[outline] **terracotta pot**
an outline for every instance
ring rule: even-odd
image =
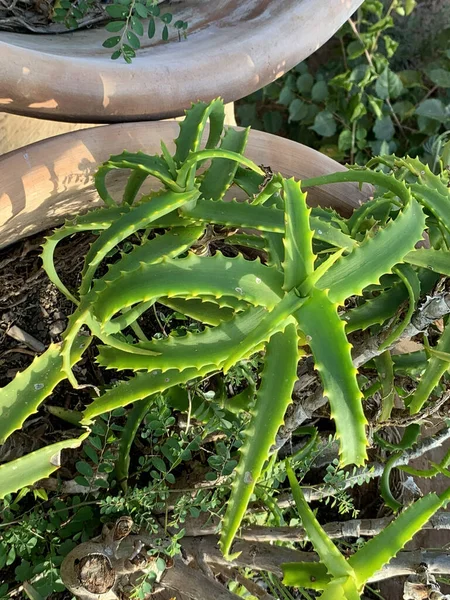
[[[179,126],[176,122],[120,124],[78,131],[33,144],[0,157],[0,179],[2,186],[0,197],[0,248],[24,237],[51,227],[63,221],[66,216],[77,214],[102,203],[98,197],[93,182],[93,175],[100,163],[108,159],[111,154],[118,154],[125,149],[133,152],[142,150],[150,154],[160,154],[160,139],[164,140],[170,150],[174,150],[173,139],[178,136]],[[252,131],[245,155],[259,164],[269,166],[276,172],[301,179],[346,169],[333,160],[303,145],[267,133]],[[311,205],[333,206],[343,214],[348,214],[369,196],[371,187],[367,186],[360,191],[355,183],[329,185],[309,190],[308,197]],[[109,174],[108,185],[114,198],[120,200],[129,172],[119,170]],[[155,185],[156,180],[148,178],[148,185]]]
[[[102,47],[102,41],[111,35],[102,28],[55,35],[18,34],[0,31],[0,108],[8,112],[50,119],[87,122],[92,123],[157,119],[180,115],[192,102],[199,99],[208,101],[220,95],[228,102],[242,97],[271,82],[308,56],[329,39],[362,2],[362,0],[182,0],[169,6],[175,19],[182,19],[190,22],[188,39],[181,42],[161,43],[158,31],[153,41],[142,39],[143,47],[131,65],[109,59],[112,51]]]

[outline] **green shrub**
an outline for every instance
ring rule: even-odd
[[[398,47],[396,32],[401,30],[415,6],[415,1],[394,0],[385,7],[380,0],[366,0],[358,11],[319,53],[299,65],[280,79],[241,101],[237,109],[237,115],[241,124],[285,136],[317,149],[342,162],[365,164],[374,155],[389,154],[420,156],[434,165],[439,156],[450,125],[450,57],[448,49],[450,26],[434,35],[433,53],[416,66],[402,59],[403,66],[394,63]]]

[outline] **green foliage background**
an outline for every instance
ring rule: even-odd
[[[357,12],[322,49],[275,82],[242,100],[237,107],[237,116],[240,124],[290,138],[320,151],[341,162],[364,164],[373,156],[385,154],[420,156],[431,162],[435,162],[450,127],[450,7],[443,5],[433,18],[429,14],[431,9],[417,7],[414,0],[394,0],[388,3],[377,0],[366,0]]]

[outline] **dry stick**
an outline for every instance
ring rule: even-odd
[[[256,583],[249,579],[245,577],[236,569],[231,569],[223,566],[219,566],[219,571],[224,575],[230,580],[235,581],[244,586],[250,593],[252,595],[262,600],[277,600]]]
[[[183,547],[189,549],[194,556],[200,555],[207,563],[227,567],[246,567],[256,571],[270,571],[279,577],[283,577],[281,565],[287,562],[315,562],[319,560],[316,553],[299,551],[266,543],[258,542],[237,541],[233,546],[233,551],[241,554],[231,562],[226,561],[218,547],[218,539],[214,536],[206,536],[202,538],[183,538]],[[421,563],[425,563],[430,573],[443,575],[450,574],[450,551],[440,550],[420,550],[402,551],[386,565],[369,579],[369,583],[400,576],[405,576],[415,573]]]
[[[414,313],[410,323],[400,337],[395,343],[401,340],[409,339],[417,335],[425,330],[435,321],[450,313],[450,294],[447,294],[428,298],[424,304]],[[383,333],[376,336],[372,336],[366,340],[359,346],[355,346],[353,352],[353,361],[355,367],[359,367],[380,354],[379,346],[383,343]]]
[[[323,525],[323,528],[329,538],[334,539],[349,538],[353,537],[358,538],[362,536],[368,537],[372,537],[377,535],[387,527],[395,517],[386,517],[375,519],[359,519],[342,522],[334,522]],[[251,542],[261,542],[280,541],[301,542],[309,539],[305,531],[302,527],[280,527],[250,526],[240,532],[239,538]],[[422,530],[450,530],[450,513],[442,512],[434,515],[422,528]]]
[[[358,519],[342,522],[338,521],[325,524],[323,528],[329,538],[334,539],[368,537],[375,536],[385,529],[393,520],[394,516],[374,519]],[[303,527],[288,527],[250,526],[241,530],[238,535],[239,539],[249,542],[271,542],[275,541],[290,542],[302,542],[309,539]],[[450,513],[444,512],[438,512],[423,526],[421,530],[450,530]],[[185,527],[187,537],[199,537],[209,535],[214,535],[217,531],[217,524],[206,527]]]
[[[353,487],[361,476],[372,479],[381,476],[386,466],[381,463],[373,463],[355,470],[354,474],[340,484],[336,484],[332,486],[323,484],[312,487],[303,487],[302,490],[308,502],[322,499],[335,494],[337,491],[341,491]],[[412,450],[405,451],[394,464],[394,467],[407,464],[412,460],[420,457],[429,451],[443,445],[446,441],[450,439],[450,428],[445,428],[433,437],[424,439]],[[280,500],[278,504],[280,507],[292,505],[292,500],[290,496],[289,498]]]
[[[45,349],[45,345],[34,337],[19,327],[15,325],[6,330],[6,335],[20,342],[24,343],[27,347],[36,352],[43,352]]]
[[[193,600],[238,600],[238,596],[229,591],[219,583],[213,579],[208,578],[199,571],[194,569],[187,565],[180,559],[175,559],[174,567],[166,571],[161,582],[164,587],[179,592]]]

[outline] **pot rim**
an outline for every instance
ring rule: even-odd
[[[66,218],[103,204],[95,190],[93,177],[99,165],[113,154],[119,154],[125,149],[131,152],[143,151],[150,154],[160,154],[160,140],[164,140],[170,151],[175,148],[173,140],[178,136],[179,122],[139,122],[97,127],[72,132],[44,140],[13,151],[0,157],[0,178],[2,182],[2,191],[0,195],[0,249],[23,238],[60,224]],[[250,133],[245,155],[259,164],[263,164],[286,176],[302,179],[347,169],[330,158],[302,144],[253,129]],[[331,206],[343,214],[348,214],[368,198],[371,193],[371,186],[364,185],[361,191],[356,183],[340,183],[308,189],[308,200],[311,205]],[[113,197],[119,199],[129,173],[126,169],[108,174],[108,185]]]
[[[245,0],[217,0],[213,3],[202,0],[188,0],[187,7],[171,6],[175,19],[184,18],[192,23],[192,31],[185,42],[152,45],[148,41],[130,65],[109,59],[111,51],[101,47],[102,41],[111,35],[103,29],[82,30],[61,35],[41,35],[0,32],[0,109],[7,112],[49,119],[95,123],[157,119],[179,116],[191,103],[200,99],[207,102],[220,95],[228,102],[244,97],[278,78],[324,44],[358,7],[363,0]]]

